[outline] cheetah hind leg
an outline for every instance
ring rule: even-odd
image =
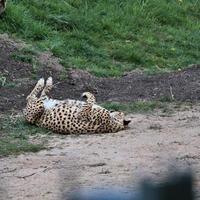
[[[33,90],[31,92],[27,97],[26,100],[28,101],[37,99],[37,95],[38,95],[40,91],[41,93],[41,91],[44,87],[44,78],[40,78],[42,79],[39,79]]]
[[[43,90],[42,90],[40,98],[43,100],[48,99],[48,96],[47,96],[49,92],[50,92],[53,87],[53,82],[52,77],[49,77],[46,82],[46,84]]]
[[[33,90],[31,92],[27,97],[27,104],[25,109],[23,109],[23,113],[26,120],[31,123],[34,124],[36,120],[40,117],[43,112],[44,108],[43,107],[43,103],[41,99],[37,97],[38,95],[44,87],[44,79],[42,78],[40,79],[39,79]]]

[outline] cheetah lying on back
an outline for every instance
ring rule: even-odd
[[[46,86],[44,83],[44,79],[43,78],[38,81],[35,87],[27,98],[27,105],[23,112],[26,119],[29,123],[38,125],[38,126],[47,128],[59,133],[69,134],[96,133],[116,132],[122,130],[126,128],[130,121],[131,120],[125,120],[125,115],[121,112],[112,112],[96,104],[96,101],[94,95],[88,92],[83,93],[82,97],[86,98],[86,101],[71,100],[71,99],[64,100],[60,100],[50,99],[47,95],[52,88],[52,79],[53,78],[49,77],[46,82]],[[40,98],[37,97],[41,91]]]

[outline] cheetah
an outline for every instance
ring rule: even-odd
[[[85,92],[82,94],[82,98],[85,98],[85,101],[73,100],[72,99],[60,100],[52,99],[48,97],[48,94],[51,90],[53,86],[52,77],[48,77],[45,85],[45,80],[42,78],[38,81],[31,93],[26,97],[27,103],[26,107],[23,111],[24,117],[29,123],[34,124],[40,127],[44,127],[58,133],[67,134],[78,134],[103,133],[116,132],[124,129],[128,127],[130,120],[126,119],[124,113],[114,111],[110,111],[96,104],[96,100],[94,95],[89,92]]]
[[[6,5],[7,1],[5,0],[0,0],[0,15],[5,11],[6,7]]]

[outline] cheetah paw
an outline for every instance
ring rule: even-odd
[[[42,87],[44,87],[44,81],[45,83],[44,78],[40,78],[37,83],[37,86]]]
[[[52,77],[49,77],[46,82],[47,87],[48,86],[52,86],[53,84],[53,82]]]

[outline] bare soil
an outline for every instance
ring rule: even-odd
[[[118,187],[123,189],[123,193],[127,194],[136,189],[137,184],[145,177],[150,177],[157,181],[176,169],[182,170],[189,168],[193,169],[195,177],[195,191],[200,185],[200,148],[199,144],[200,128],[200,105],[192,107],[185,107],[169,115],[165,115],[159,111],[152,114],[132,114],[129,116],[132,120],[129,130],[123,131],[113,134],[70,136],[55,136],[49,143],[49,150],[42,151],[38,153],[32,153],[0,159],[0,174],[2,199],[25,200],[61,200],[64,194],[69,199],[70,192],[80,189],[89,189],[92,191],[98,189],[102,190],[114,187]],[[200,199],[198,192],[197,199]]]
[[[55,86],[52,92],[52,96],[59,99],[72,98],[79,99],[82,92],[87,91],[93,92],[96,95],[98,102],[108,101],[109,102],[131,102],[137,100],[169,100],[173,98],[178,101],[186,101],[197,102],[200,98],[200,65],[193,65],[186,69],[185,70],[173,73],[159,74],[150,76],[138,71],[134,71],[124,74],[124,76],[117,78],[98,78],[84,71],[78,70],[69,70],[66,72],[63,67],[59,64],[59,60],[47,53],[41,54],[35,57],[40,64],[39,68],[36,73],[31,64],[15,60],[12,55],[18,53],[20,48],[22,48],[19,44],[5,37],[0,37],[0,75],[6,77],[6,81],[13,84],[12,86],[0,87],[0,112],[5,112],[13,110],[21,110],[25,104],[25,98],[30,92],[34,85],[40,77],[44,77],[53,76]],[[33,80],[33,72],[35,78]]]
[[[14,60],[12,54],[19,51],[19,46],[11,40],[0,37],[0,74],[6,77],[6,81],[15,83],[14,87],[0,87],[0,114],[22,110],[25,104],[25,98],[35,83],[37,78],[42,76],[47,77],[51,74],[57,84],[52,92],[52,96],[59,99],[68,98],[79,98],[82,91],[90,91],[95,93],[99,102],[108,101],[127,102],[137,100],[151,100],[170,99],[174,95],[175,100],[195,102],[191,107],[184,106],[172,113],[163,113],[158,110],[150,114],[131,114],[132,121],[128,130],[113,134],[66,136],[53,135],[49,142],[49,149],[36,153],[30,153],[17,156],[12,156],[0,159],[0,199],[27,200],[55,200],[62,199],[64,195],[68,197],[71,192],[79,188],[102,189],[113,187],[119,187],[123,188],[125,193],[135,190],[138,181],[147,176],[151,177],[156,181],[175,169],[179,169],[192,168],[195,175],[195,191],[200,185],[200,147],[199,143],[200,129],[200,106],[196,103],[200,98],[200,90],[199,86],[200,82],[200,65],[194,65],[187,69],[179,72],[173,73],[148,76],[138,71],[128,73],[119,78],[97,78],[86,72],[78,70],[69,70],[66,74],[66,80],[61,78],[65,73],[55,58],[53,58],[53,65],[50,63],[52,55],[37,56],[39,61],[41,59],[42,66],[36,75],[36,80],[32,80],[33,69],[32,65],[24,62]],[[197,193],[197,199],[200,199],[199,193]]]

